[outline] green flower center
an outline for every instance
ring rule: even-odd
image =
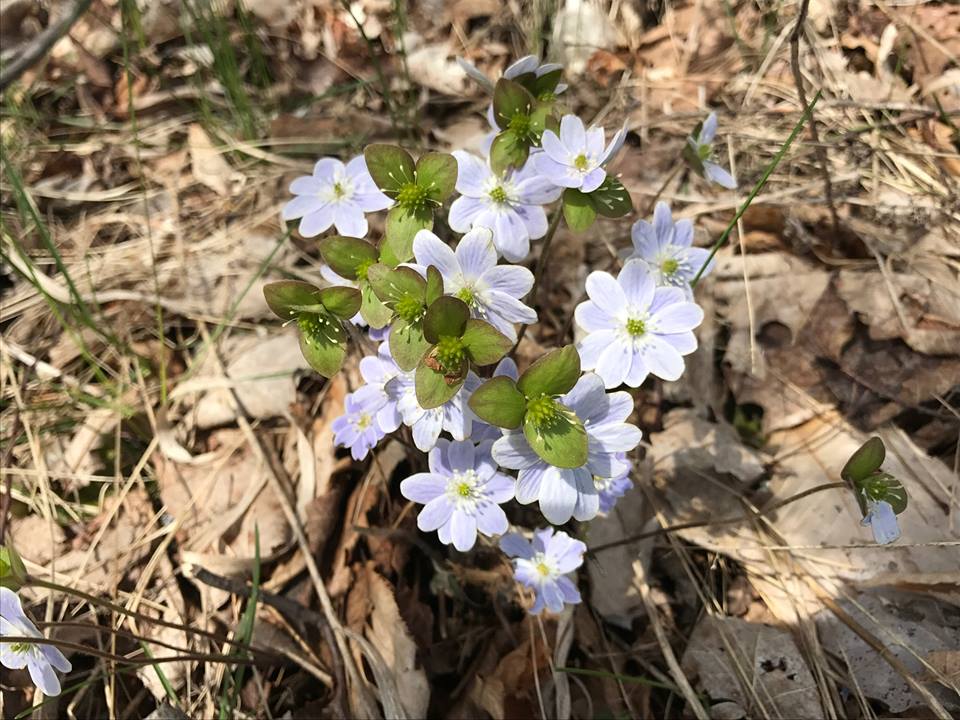
[[[548,395],[542,395],[528,401],[527,406],[526,417],[537,427],[543,427],[551,425],[559,420],[563,414],[563,406],[554,398]]]
[[[511,117],[509,122],[508,127],[521,142],[528,142],[533,140],[535,136],[532,120],[530,116],[523,113],[518,112]]]
[[[628,319],[626,325],[626,329],[629,335],[637,337],[644,334],[646,330],[644,321],[639,319]]]
[[[333,186],[333,192],[334,196],[338,199],[344,197],[346,194],[346,190],[340,182],[335,182]]]
[[[545,103],[550,103],[556,101],[556,94],[552,91],[542,91],[537,97],[538,100]]]
[[[370,427],[373,421],[372,417],[368,413],[363,413],[357,421],[356,426],[362,430]]]
[[[665,275],[672,275],[676,273],[679,268],[679,263],[675,258],[670,258],[663,261],[660,266],[661,272]]]
[[[499,204],[503,204],[508,201],[508,197],[506,191],[500,186],[495,186],[489,193],[490,198],[495,202]]]
[[[445,370],[449,371],[458,370],[466,358],[466,348],[463,342],[462,338],[454,336],[440,336],[439,340],[436,346],[436,358]]]
[[[543,577],[548,577],[551,573],[549,566],[543,561],[541,561],[536,565],[536,569],[539,575]]]
[[[331,322],[325,317],[319,314],[303,312],[299,314],[297,322],[300,330],[303,336],[309,344],[318,344],[322,338],[325,338],[325,329]]]
[[[423,300],[413,295],[405,295],[396,302],[395,311],[400,318],[409,323],[415,322],[421,318],[424,313]]]
[[[356,266],[355,270],[358,280],[367,280],[367,273],[369,269],[375,262],[371,259],[364,259]]]
[[[574,165],[577,170],[581,171],[585,171],[588,166],[588,159],[585,154],[580,153],[574,160]]]
[[[405,184],[399,191],[397,195],[397,201],[400,206],[410,210],[419,210],[427,207],[429,200],[429,190],[413,182]]]
[[[712,144],[706,144],[697,146],[697,154],[698,158],[702,161],[706,161],[711,157],[712,151]]]
[[[30,651],[33,647],[32,643],[19,642],[17,643],[11,643],[10,648],[13,653],[18,654],[22,654]]]
[[[467,498],[471,497],[472,493],[472,487],[468,482],[462,481],[457,484],[455,491],[457,495],[463,498]]]
[[[473,305],[475,301],[475,295],[472,289],[468,287],[464,287],[456,293],[456,297],[465,303],[469,306]]]

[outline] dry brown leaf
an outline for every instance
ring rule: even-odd
[[[197,181],[213,190],[223,197],[227,197],[232,194],[234,186],[242,182],[243,176],[232,169],[220,150],[215,147],[209,136],[201,125],[195,123],[190,126],[188,132],[188,144],[193,176]]]
[[[724,717],[785,717],[820,718],[825,717],[816,683],[808,666],[788,631],[732,617],[705,615],[697,625],[689,639],[682,661],[683,671],[696,678],[695,685],[712,699],[722,699],[739,707],[739,714],[730,707],[721,708]],[[710,708],[711,717],[717,717],[719,713]]]

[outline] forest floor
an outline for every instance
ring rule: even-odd
[[[61,640],[97,649],[97,654],[67,652],[73,665],[60,698],[38,698],[25,672],[2,672],[2,717],[305,718],[336,717],[810,718],[957,717],[960,701],[960,7],[945,1],[813,0],[797,33],[799,3],[785,0],[558,0],[258,0],[254,2],[95,0],[65,36],[3,94],[0,304],[1,533],[19,550],[30,573],[121,605],[126,612],[40,588],[24,588],[25,607]],[[527,52],[565,64],[568,108],[611,129],[625,123],[630,135],[615,168],[633,198],[634,213],[579,234],[559,230],[535,301],[541,318],[516,350],[520,367],[573,337],[570,319],[590,270],[611,268],[638,218],[649,218],[658,198],[695,223],[697,245],[718,238],[802,116],[797,74],[808,101],[818,94],[815,137],[807,125],[720,250],[716,269],[695,290],[707,315],[680,382],[647,381],[635,394],[643,442],[636,455],[635,486],[608,516],[572,529],[592,548],[578,576],[584,602],[558,615],[529,616],[518,604],[510,569],[488,544],[464,556],[421,532],[397,485],[417,463],[400,440],[383,443],[362,463],[333,448],[331,424],[359,379],[356,353],[332,382],[309,371],[291,328],[283,328],[263,301],[262,284],[284,277],[320,281],[318,245],[279,220],[290,182],[322,156],[353,157],[369,142],[398,142],[415,152],[478,147],[487,131],[486,96],[454,61],[465,56],[492,78]],[[888,470],[910,495],[896,544],[877,546],[839,472],[853,451],[872,434],[885,440]],[[737,191],[717,190],[680,167],[685,138],[711,108],[720,115],[720,154],[741,181]],[[4,64],[74,3],[0,3]],[[510,521],[533,528],[536,508],[516,507]]]

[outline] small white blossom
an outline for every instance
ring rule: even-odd
[[[9,642],[0,641],[0,664],[10,669],[21,669],[26,667],[35,685],[47,696],[55,696],[60,694],[61,688],[60,680],[55,670],[66,673],[71,671],[72,666],[59,649],[49,643]],[[20,599],[16,593],[8,588],[0,586],[0,637],[11,637],[15,636],[43,638],[43,636],[23,611]]]

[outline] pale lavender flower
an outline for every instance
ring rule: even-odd
[[[9,669],[21,669],[26,667],[35,686],[47,696],[55,696],[61,693],[61,685],[55,670],[66,673],[70,672],[72,668],[71,664],[57,647],[43,643],[19,642],[0,642],[0,664]],[[43,638],[43,636],[23,611],[20,599],[13,590],[0,586],[0,637],[26,637]]]
[[[505,533],[509,525],[501,505],[514,497],[515,480],[499,472],[491,456],[492,441],[484,441],[476,446],[469,440],[451,442],[441,438],[428,455],[429,472],[415,474],[401,482],[400,491],[405,498],[426,505],[417,518],[418,527],[425,532],[437,530],[440,541],[445,544],[453,544],[458,551],[465,552],[474,546],[478,532],[486,537]]]
[[[594,370],[603,380],[607,388],[614,388],[624,383],[631,387],[639,387],[649,374],[671,381],[679,379],[684,370],[683,356],[691,353],[697,348],[697,340],[692,330],[703,321],[703,310],[695,303],[688,301],[683,290],[675,287],[657,287],[649,267],[642,260],[628,260],[616,279],[607,272],[594,271],[586,279],[586,289],[589,300],[578,305],[575,311],[576,322],[589,334],[578,344],[582,368]]]
[[[377,413],[382,407],[375,396],[350,393],[344,399],[345,410],[344,414],[334,419],[331,425],[336,446],[350,448],[352,457],[356,460],[363,460],[370,451],[386,435],[377,422]]]
[[[630,467],[625,453],[617,453],[615,457],[626,465],[626,469],[614,477],[608,478],[594,476],[594,482],[599,495],[599,511],[603,514],[609,513],[616,504],[617,500],[622,497],[634,486],[630,476]]]
[[[534,530],[532,543],[515,533],[506,534],[500,541],[500,547],[507,556],[512,558],[515,580],[535,591],[535,602],[529,613],[537,615],[545,608],[555,613],[562,612],[565,603],[576,604],[581,602],[581,596],[569,574],[582,565],[586,546],[583,542],[572,538],[562,530],[555,533],[553,528]]]
[[[285,221],[300,218],[299,231],[305,237],[313,237],[325,231],[333,225],[342,236],[363,237],[369,232],[365,213],[383,210],[391,206],[393,202],[380,191],[369,174],[363,155],[354,158],[345,165],[336,158],[323,158],[317,162],[312,175],[298,177],[290,184],[290,192],[296,196],[283,207],[282,216]]]
[[[471,437],[476,416],[468,406],[466,401],[469,396],[481,383],[479,377],[469,370],[464,384],[454,397],[438,408],[424,409],[418,402],[415,389],[415,371],[400,372],[385,383],[384,387],[388,400],[386,407],[392,415],[391,421],[381,425],[387,433],[396,428],[400,422],[412,429],[413,440],[417,448],[424,452],[431,450],[437,443],[441,431],[448,431],[455,440],[464,440]]]
[[[502,177],[493,172],[488,162],[468,152],[457,150],[452,153],[459,164],[456,188],[460,195],[451,205],[448,221],[454,231],[464,233],[476,227],[487,227],[493,232],[493,242],[498,252],[510,262],[521,262],[529,253],[531,239],[543,238],[548,228],[548,220],[543,205],[557,200],[563,190],[536,172],[531,159],[519,169],[507,171]]]
[[[538,172],[555,185],[578,189],[584,193],[590,193],[600,187],[607,175],[604,167],[621,148],[626,136],[626,127],[619,130],[605,148],[605,131],[598,127],[585,128],[581,119],[574,115],[566,115],[561,119],[559,136],[549,129],[544,131],[541,140],[543,152],[536,155],[532,160]]]
[[[514,323],[530,324],[537,321],[537,313],[521,301],[533,285],[533,274],[526,268],[514,265],[497,265],[497,252],[493,244],[491,230],[478,226],[462,237],[454,251],[429,230],[420,230],[414,238],[413,250],[416,261],[415,268],[422,272],[431,265],[437,268],[443,279],[445,294],[455,296],[467,304],[473,317],[486,321],[512,340],[517,338]]]
[[[870,526],[876,543],[884,545],[896,541],[901,534],[896,515],[890,503],[883,501],[878,501],[866,498],[867,513],[861,522],[861,526]]]
[[[550,523],[561,525],[573,517],[581,521],[590,520],[599,513],[599,492],[593,477],[614,478],[629,470],[629,466],[620,454],[634,449],[640,443],[641,433],[637,427],[625,422],[633,409],[633,401],[628,392],[606,393],[601,379],[592,372],[583,375],[568,393],[558,398],[560,403],[575,413],[585,427],[588,445],[588,458],[583,466],[576,468],[561,468],[551,465],[539,457],[530,446],[522,430],[506,430],[493,447],[493,457],[502,468],[518,470],[517,499],[522,505],[538,501],[541,512]]]
[[[656,204],[652,224],[644,220],[638,220],[633,226],[631,232],[633,250],[628,259],[640,259],[646,262],[657,286],[676,286],[684,290],[689,299],[693,297],[690,283],[710,256],[710,250],[692,246],[693,236],[693,223],[688,219],[681,219],[674,223],[669,206],[661,201]],[[705,276],[711,272],[715,264],[712,259],[701,276]]]
[[[729,172],[719,165],[713,159],[713,142],[718,124],[716,113],[711,112],[701,127],[700,131],[696,137],[691,136],[687,138],[687,142],[694,159],[694,164],[700,165],[701,174],[707,179],[727,189],[735,189],[737,185],[736,181]]]
[[[536,55],[527,55],[517,60],[504,70],[503,77],[513,79],[525,74],[532,73],[538,77],[563,67],[557,63],[541,63]],[[461,57],[456,57],[457,63],[466,74],[483,87],[492,92],[494,85],[486,75],[472,63]],[[554,91],[555,94],[560,94],[568,87],[565,83],[559,83]]]

